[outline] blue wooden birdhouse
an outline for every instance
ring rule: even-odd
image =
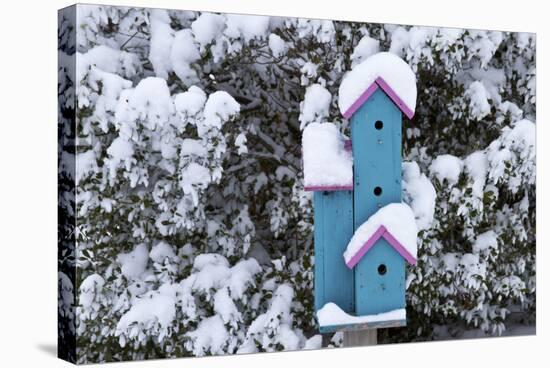
[[[405,306],[405,263],[415,264],[417,231],[414,214],[407,205],[401,203],[401,166],[402,114],[412,119],[416,102],[416,83],[414,73],[402,59],[390,53],[379,53],[368,58],[345,76],[339,90],[339,107],[344,117],[350,121],[351,141],[341,134],[334,123],[308,124],[303,133],[304,188],[314,192],[315,305],[321,332],[399,326],[406,325]]]

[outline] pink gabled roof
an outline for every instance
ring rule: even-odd
[[[385,226],[381,225],[377,230],[363,245],[357,252],[354,256],[350,258],[346,264],[351,270],[376,243],[382,237],[408,262],[413,265],[417,264],[416,263],[416,258],[387,230]]]
[[[388,96],[406,116],[410,119],[412,119],[414,115],[414,111],[412,111],[382,77],[377,77],[375,80],[344,113],[343,116],[348,119],[367,101],[378,88],[381,88]]]

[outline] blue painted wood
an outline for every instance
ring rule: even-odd
[[[315,263],[315,309],[319,311],[328,301],[337,304],[341,309],[349,313],[353,313],[355,308],[354,291],[354,272],[346,266],[342,255],[353,234],[353,196],[351,191],[336,191],[332,192],[314,192],[314,241]]]
[[[351,131],[354,162],[354,204],[353,208],[354,216],[354,231],[380,208],[390,203],[401,202],[401,137],[402,113],[382,90],[378,89],[356,112],[351,118]],[[355,293],[356,315],[365,315],[385,312],[405,306],[400,303],[404,298],[404,259],[382,238],[364,257],[355,268]],[[401,274],[396,269],[395,277],[396,283],[395,288],[389,286],[388,281],[384,281],[384,290],[377,274],[377,266],[372,262],[379,262],[382,256],[387,256],[392,268],[401,268]],[[374,189],[378,187],[382,192],[377,194]],[[382,126],[377,126],[377,122],[381,122]],[[396,295],[398,286],[400,295]],[[369,281],[371,275],[373,279]]]
[[[380,238],[377,243],[367,253],[355,267],[356,288],[356,311],[357,315],[371,315],[391,311],[397,309],[405,308],[405,260],[384,238]],[[380,265],[384,265],[386,270],[385,274],[379,274],[378,269]]]
[[[401,112],[381,89],[378,89],[352,117],[351,124],[352,146],[354,161],[354,226],[355,230],[381,207],[388,204],[401,201],[401,133],[402,117]],[[373,190],[378,186],[383,190],[379,196],[375,195]],[[380,130],[375,127],[376,121],[381,121],[383,126]]]

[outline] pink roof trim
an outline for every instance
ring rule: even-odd
[[[413,119],[414,113],[404,102],[382,77],[377,77],[375,80],[348,109],[343,115],[345,118],[349,119],[370,97],[376,90],[380,87],[405,115],[410,119]]]
[[[414,265],[416,264],[416,258],[410,254],[404,246],[385,228],[382,224],[377,230],[363,245],[359,250],[346,264],[351,270],[376,243],[382,237],[406,260],[411,264]]]
[[[315,186],[305,186],[304,189],[306,191],[336,191],[353,190],[353,184],[349,184],[351,185],[335,186],[321,186],[323,185]]]

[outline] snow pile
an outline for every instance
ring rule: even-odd
[[[168,284],[164,284],[156,291],[148,292],[139,297],[128,311],[122,316],[117,324],[116,329],[115,336],[119,336],[119,342],[123,348],[127,337],[131,339],[136,338],[141,343],[145,342],[146,337],[142,330],[149,331],[153,334],[158,336],[158,340],[162,341],[164,337],[171,334],[171,326],[176,316],[176,285]]]
[[[214,316],[203,319],[198,326],[196,330],[186,333],[186,335],[191,339],[185,343],[186,348],[192,351],[195,356],[203,356],[209,353],[215,355],[224,354],[225,352],[224,348],[227,342],[229,336],[223,321],[220,316],[214,314]]]
[[[131,168],[131,166],[137,161],[133,158],[134,150],[132,142],[120,136],[115,138],[107,150],[108,158],[104,161],[109,169],[109,177],[112,183],[115,180],[118,168],[123,166],[128,172]]]
[[[433,222],[435,210],[435,206],[437,195],[434,187],[426,175],[420,172],[420,168],[416,162],[405,162],[402,164],[403,174],[402,182],[403,188],[403,200],[410,206],[414,213],[419,231],[420,230],[428,229]]]
[[[465,95],[469,98],[470,102],[469,103],[470,114],[474,119],[478,121],[482,119],[491,113],[491,107],[488,101],[489,95],[484,85],[479,81],[473,81],[470,85],[466,91]]]
[[[136,120],[140,120],[149,130],[153,131],[158,127],[162,127],[170,118],[175,111],[173,102],[165,79],[154,77],[149,77],[141,80],[135,88],[124,91],[117,107],[115,116],[117,121],[117,127],[121,133],[131,138],[135,130]]]
[[[304,128],[302,140],[304,171],[304,185],[306,188],[325,187],[348,187],[353,185],[353,173],[352,168],[353,162],[351,152],[345,149],[345,140],[335,124],[331,123],[311,123]]]
[[[407,205],[403,203],[393,203],[381,208],[356,230],[345,251],[344,256],[346,263],[349,263],[354,256],[358,253],[363,246],[375,233],[383,225],[389,233],[416,259],[417,257],[417,236],[418,230],[414,214],[411,208]]]
[[[486,183],[486,179],[488,167],[488,164],[486,154],[482,151],[476,151],[471,154],[464,159],[464,164],[465,170],[473,182],[472,187],[472,193],[479,198],[483,198],[484,188]]]
[[[522,120],[515,123],[512,128],[508,127],[504,128],[500,137],[491,143],[487,149],[487,157],[489,166],[488,175],[488,179],[495,184],[502,180],[507,180],[507,186],[512,193],[516,193],[522,184],[534,185],[536,178],[536,160],[535,162],[536,150],[535,144],[536,138],[536,125],[532,122],[528,120]],[[507,166],[516,167],[513,171],[507,170]]]
[[[217,91],[210,95],[204,107],[204,118],[202,124],[197,124],[199,131],[199,135],[202,136],[201,129],[206,126],[221,129],[223,123],[239,113],[240,109],[240,106],[231,95],[224,91]]]
[[[174,101],[176,111],[182,120],[186,121],[188,117],[192,117],[196,116],[200,112],[201,112],[207,99],[205,92],[197,86],[192,86],[185,92],[180,93],[175,96]]]
[[[282,284],[277,287],[274,293],[268,310],[264,313],[259,315],[250,325],[246,334],[245,340],[237,352],[238,354],[259,352],[255,344],[260,344],[264,350],[269,352],[276,351],[276,344],[281,344],[284,350],[295,350],[300,348],[300,337],[292,327],[291,305],[294,297],[294,291],[290,285]]]
[[[210,13],[203,13],[191,24],[191,28],[196,41],[203,47],[213,41],[222,31],[225,26],[225,17],[221,15]]]
[[[274,57],[279,57],[287,52],[287,47],[284,41],[281,37],[276,34],[273,33],[269,35],[268,41],[268,45]]]
[[[168,78],[168,73],[173,70],[170,56],[174,38],[174,32],[170,26],[170,18],[166,10],[158,9],[152,9],[149,19],[150,20],[151,36],[149,51],[149,59],[153,67],[156,76],[166,79]]]
[[[472,251],[476,254],[484,252],[491,249],[498,249],[498,235],[492,230],[488,231],[478,235],[472,247]]]
[[[365,91],[380,77],[385,81],[404,103],[408,109],[414,113],[416,104],[417,91],[416,86],[416,79],[415,75],[407,63],[397,56],[388,52],[383,52],[373,55],[354,67],[343,79],[339,89],[339,96],[338,103],[341,113],[345,114]]]
[[[174,40],[170,55],[170,60],[175,73],[186,85],[190,85],[198,81],[198,76],[196,71],[190,65],[201,58],[200,53],[194,39],[193,35],[189,29],[184,29],[175,33]]]
[[[379,52],[380,48],[380,44],[378,40],[372,38],[368,35],[364,35],[356,46],[351,56],[352,63],[352,67],[362,62],[371,56]]]
[[[136,246],[131,252],[127,253],[122,253],[118,255],[117,259],[121,266],[121,270],[123,275],[128,279],[139,277],[145,270],[147,266],[149,256],[149,252],[146,245],[142,243]]]
[[[322,308],[317,311],[317,318],[320,326],[326,326],[347,325],[364,323],[365,324],[379,322],[393,321],[406,320],[406,311],[404,308],[374,315],[360,316],[353,316],[348,314],[335,304],[333,303],[327,303]]]
[[[160,263],[158,264],[163,264],[167,259],[173,261],[177,258],[172,246],[164,241],[161,241],[154,246],[153,246],[149,254],[149,256],[153,262]]]
[[[237,14],[227,14],[226,28],[224,32],[228,37],[236,39],[242,37],[247,42],[253,39],[264,39],[267,35],[270,18],[266,16],[243,15]]]
[[[456,184],[462,171],[463,167],[463,162],[457,157],[449,154],[445,154],[436,157],[432,162],[429,168],[431,175],[435,176],[439,181],[442,184],[444,180],[447,180],[449,184]]]
[[[80,293],[79,296],[79,304],[86,308],[92,307],[92,304],[98,300],[98,295],[102,292],[105,281],[100,275],[96,274],[91,274],[82,281],[79,288]]]
[[[315,122],[320,123],[324,118],[328,117],[332,97],[329,91],[324,87],[318,84],[313,84],[306,89],[304,100],[301,104],[301,113],[299,117],[300,127],[302,130],[308,123]]]

